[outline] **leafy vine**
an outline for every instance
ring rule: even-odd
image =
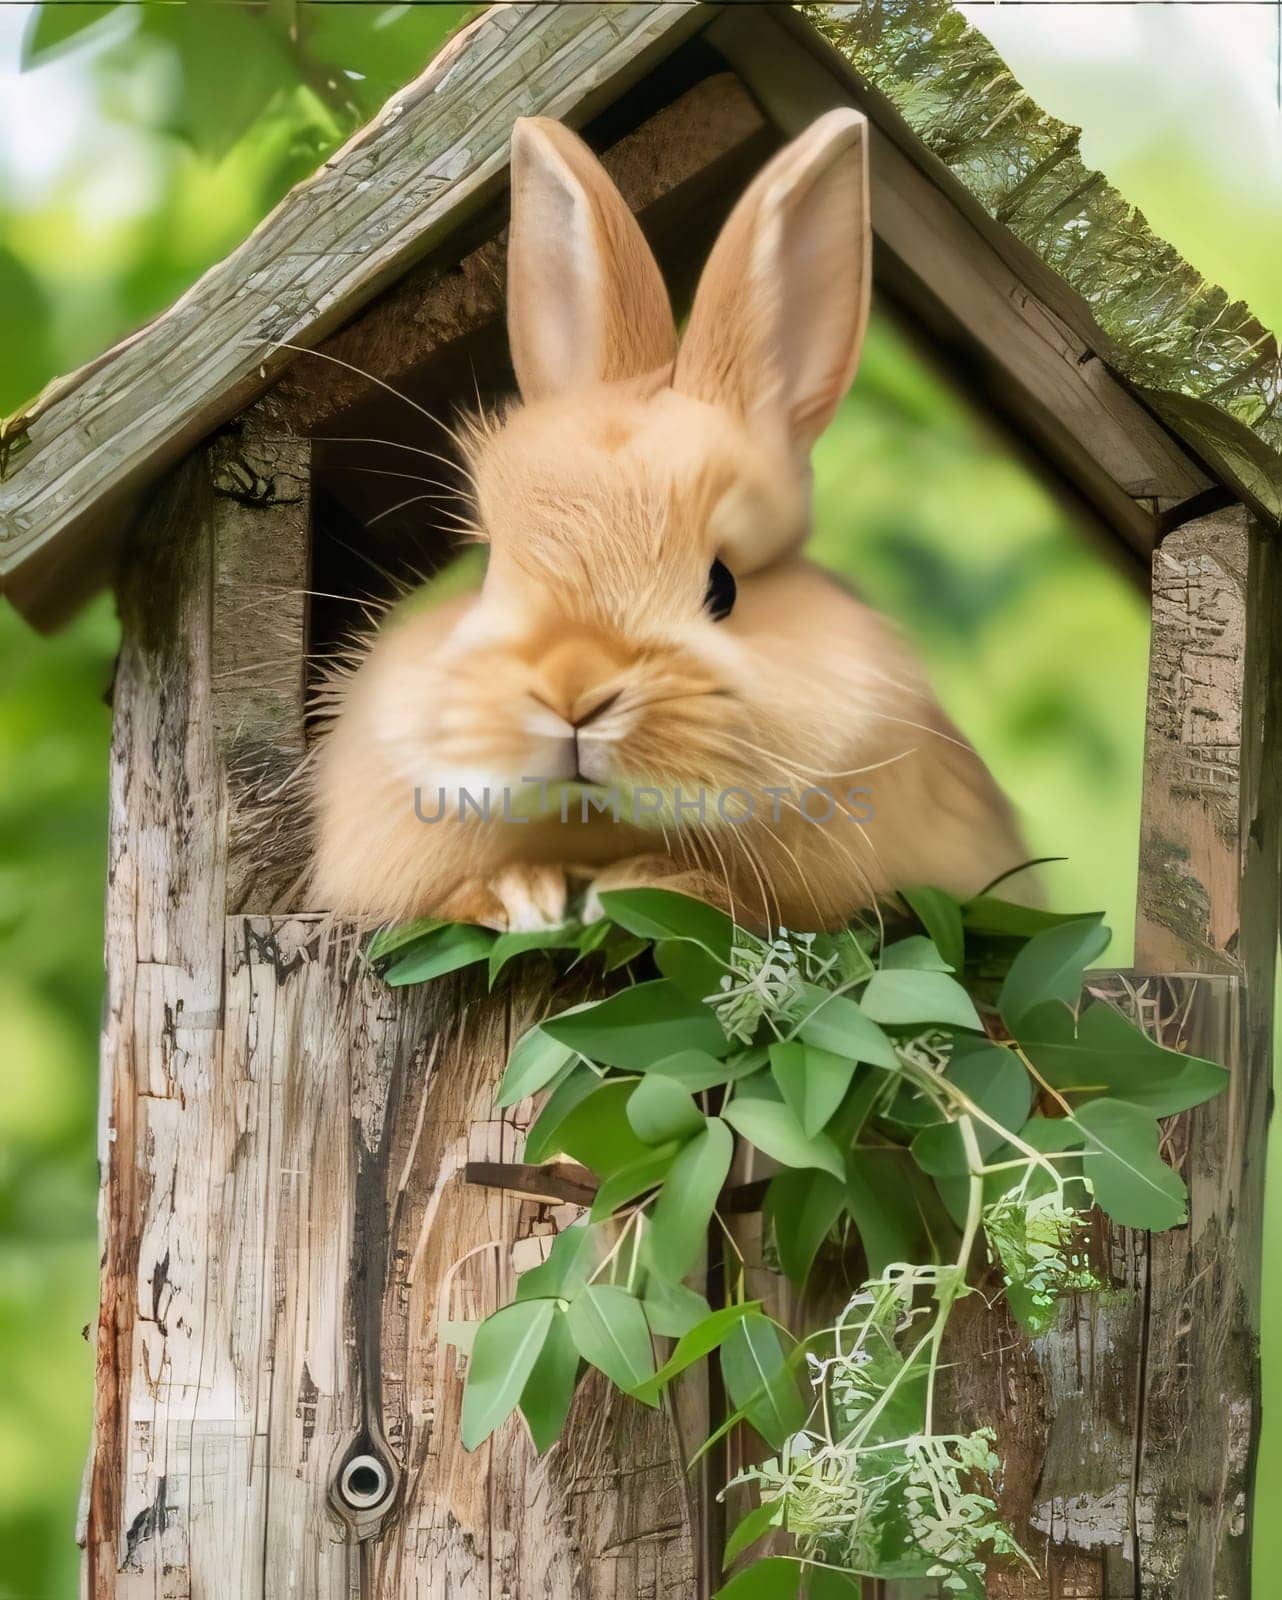
[[[893,935],[883,926],[759,939],[707,905],[661,889],[604,893],[600,920],[501,936],[476,927],[427,922],[378,934],[368,952],[394,986],[485,962],[492,987],[512,961],[536,951],[560,964],[593,960],[628,979],[612,993],[542,1020],[513,1047],[498,1094],[501,1107],[544,1096],[526,1139],[526,1162],[566,1157],[589,1169],[598,1186],[587,1216],[557,1236],[544,1262],[520,1276],[513,1302],[457,1336],[469,1349],[461,1439],[473,1449],[519,1409],[540,1452],[560,1438],[579,1381],[590,1367],[650,1407],[698,1361],[717,1360],[729,1410],[698,1454],[742,1427],[773,1453],[740,1471],[723,1492],[744,1509],[726,1539],[723,1600],[857,1597],[861,1578],[935,1578],[946,1592],[982,1597],[986,1564],[997,1558],[1029,1561],[997,1514],[993,1431],[945,1432],[938,1395],[945,1335],[955,1306],[979,1281],[1033,1332],[1048,1327],[1060,1296],[1094,1286],[1083,1243],[1092,1203],[1123,1226],[1162,1230],[1186,1220],[1185,1185],[1161,1155],[1159,1119],[1210,1099],[1227,1080],[1219,1066],[1161,1047],[1103,999],[1082,1000],[1085,971],[1109,942],[1100,915],[1061,916],[981,896],[964,903],[933,888],[904,894],[911,920]],[[736,1183],[762,1157],[770,1173],[761,1202],[769,1264],[803,1288],[826,1241],[862,1254],[864,1277],[831,1324],[796,1336],[748,1293],[748,1273],[728,1214]],[[709,1248],[724,1259],[716,1307],[707,1299]]]

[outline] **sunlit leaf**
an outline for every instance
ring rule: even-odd
[[[1152,1115],[1167,1116],[1200,1104],[1221,1091],[1228,1082],[1228,1072],[1209,1061],[1165,1049],[1144,1035],[1131,1021],[1105,1002],[1097,1001],[1087,1006],[1076,1021],[1066,1007],[1055,1001],[1036,1007],[1022,1018],[1018,1036],[1020,1046],[1046,1081],[1075,1103],[1086,1096],[1103,1096],[1146,1108]]]
[[[655,1371],[650,1332],[641,1302],[621,1286],[598,1283],[588,1285],[570,1302],[567,1313],[568,1325],[578,1352],[590,1364],[604,1373],[616,1387],[630,1392],[639,1390]]]
[[[532,951],[550,951],[579,947],[582,933],[581,925],[576,922],[567,922],[552,927],[503,933],[495,939],[489,950],[489,981],[492,989],[508,962]]]
[[[1129,1227],[1157,1231],[1181,1225],[1187,1220],[1187,1193],[1182,1177],[1164,1162],[1159,1152],[1160,1130],[1151,1112],[1119,1101],[1097,1099],[1081,1107],[1074,1118],[1086,1136],[1083,1166],[1098,1205],[1113,1221]]]
[[[629,987],[589,1007],[547,1020],[542,1026],[549,1035],[601,1063],[630,1070],[643,1070],[659,1059],[683,1049],[699,1049],[714,1055],[728,1054],[730,1045],[710,1008],[686,996],[669,980],[658,980]]]
[[[447,924],[417,941],[389,967],[383,979],[390,986],[402,986],[430,981],[458,970],[485,960],[496,937],[490,930],[467,924]]]
[[[922,924],[943,959],[954,972],[961,972],[964,962],[964,931],[960,906],[954,897],[941,890],[928,887],[917,887],[900,893]]]
[[[753,1508],[741,1517],[727,1538],[723,1555],[723,1568],[730,1567],[742,1552],[782,1522],[785,1503],[780,1497]]]
[[[866,1016],[880,1024],[907,1025],[929,1023],[950,1024],[980,1031],[982,1025],[969,995],[955,978],[938,971],[879,969],[869,981],[861,996],[860,1005]]]
[[[563,1431],[574,1396],[580,1359],[565,1312],[556,1307],[542,1346],[523,1389],[519,1403],[537,1450],[541,1455],[555,1443]]]
[[[806,1006],[795,1034],[804,1042],[855,1061],[895,1069],[899,1068],[899,1060],[889,1039],[875,1021],[862,1010],[859,1004],[848,996],[834,994],[809,986],[806,991]]]
[[[888,945],[882,950],[878,966],[883,970],[902,970],[936,972],[952,972],[958,970],[951,962],[946,961],[932,939],[917,934]]]
[[[638,1393],[638,1397],[657,1399],[659,1390],[719,1346],[732,1328],[745,1317],[759,1311],[760,1303],[755,1301],[728,1306],[710,1313],[682,1336],[668,1359]]]
[[[476,1330],[469,1362],[462,1406],[461,1437],[465,1449],[473,1450],[515,1410],[536,1362],[556,1310],[556,1303],[551,1299],[518,1301],[500,1309]]]
[[[732,1407],[744,1411],[754,1429],[775,1449],[781,1448],[786,1439],[804,1425],[809,1410],[798,1389],[797,1380],[786,1359],[777,1328],[769,1318],[755,1311],[735,1323],[725,1336],[720,1355],[722,1375]]]
[[[845,1176],[841,1153],[835,1143],[824,1134],[807,1135],[793,1112],[781,1102],[752,1098],[735,1098],[722,1112],[724,1119],[762,1152],[786,1166],[797,1168],[817,1168],[830,1173],[839,1180]]]
[[[678,1141],[673,1140],[656,1148],[646,1156],[613,1172],[602,1181],[591,1207],[590,1220],[594,1222],[602,1220],[624,1205],[658,1186],[670,1171],[673,1161],[681,1147]]]
[[[1017,953],[1005,978],[998,999],[998,1008],[1008,1028],[1017,1036],[1023,1018],[1036,1006],[1053,999],[1074,1005],[1081,994],[1085,969],[1093,964],[1109,943],[1111,933],[1097,916],[1065,923],[1036,935]]]
[[[647,1237],[647,1251],[657,1270],[675,1281],[687,1274],[706,1249],[706,1231],[728,1172],[733,1152],[733,1140],[730,1130],[720,1118],[709,1118],[703,1131],[686,1144],[674,1161],[653,1209]]]
[[[576,1055],[572,1049],[551,1038],[537,1024],[523,1035],[511,1052],[498,1090],[497,1103],[500,1108],[512,1106],[547,1086]]]
[[[659,1145],[669,1141],[686,1139],[703,1127],[705,1119],[688,1090],[675,1080],[657,1072],[644,1074],[627,1101],[626,1113],[635,1135],[648,1145]]]
[[[856,1067],[853,1061],[800,1041],[786,1041],[770,1046],[769,1054],[771,1071],[784,1099],[808,1137],[817,1134],[825,1127],[841,1103],[854,1078]]]
[[[633,934],[650,941],[677,939],[696,943],[727,965],[734,940],[734,923],[728,916],[702,901],[672,891],[650,888],[604,891],[599,899],[606,915]]]

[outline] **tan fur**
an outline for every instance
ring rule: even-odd
[[[868,245],[865,127],[855,112],[830,112],[769,164],[740,201],[708,266],[674,369],[672,314],[652,293],[659,276],[634,221],[585,146],[556,123],[520,122],[515,138],[509,320],[525,404],[473,430],[468,449],[477,523],[491,550],[480,595],[385,625],[354,671],[335,679],[334,716],[315,760],[316,892],[335,911],[374,920],[437,914],[509,925],[560,913],[566,874],[609,885],[662,881],[717,899],[753,925],[832,926],[899,888],[926,882],[968,894],[1025,857],[1007,807],[980,760],[951,727],[891,625],[794,552],[808,524],[808,450],[853,376],[867,313]],[[706,792],[706,820],[636,824],[578,810],[521,822],[456,818],[456,791],[519,792],[523,778],[567,782],[576,772],[594,785]],[[733,570],[740,588],[732,616],[714,623],[702,605],[714,556]],[[800,814],[797,796],[816,785],[852,798],[824,825]],[[718,816],[714,797],[732,789],[754,797],[753,820]],[[536,328],[542,296],[553,281],[564,289],[551,336]],[[433,814],[441,787],[449,794],[445,819],[428,824],[414,813]]]

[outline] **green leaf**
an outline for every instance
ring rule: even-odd
[[[633,1071],[643,1071],[662,1058],[683,1049],[699,1049],[714,1055],[726,1055],[731,1047],[710,1008],[686,996],[670,980],[659,980],[630,987],[593,1005],[545,1021],[542,1026],[550,1036],[601,1063]]]
[[[998,999],[998,1009],[1008,1028],[1017,1036],[1022,1018],[1037,1005],[1055,999],[1074,1006],[1081,993],[1085,969],[1093,963],[1109,943],[1111,934],[1097,916],[1064,923],[1036,935],[1016,955],[1003,983]]]
[[[619,1389],[631,1392],[640,1388],[655,1372],[650,1333],[641,1302],[620,1286],[598,1283],[589,1285],[570,1302],[566,1315],[576,1348],[581,1356],[604,1374]]]
[[[579,947],[582,933],[581,925],[576,922],[568,922],[540,929],[502,933],[495,939],[489,951],[489,984],[492,989],[508,962],[532,950],[553,950]]]
[[[515,1409],[536,1363],[557,1307],[552,1299],[513,1302],[485,1320],[476,1331],[467,1373],[462,1409],[461,1436],[465,1450],[475,1450]]]
[[[821,1132],[836,1111],[853,1081],[856,1069],[855,1062],[799,1040],[772,1044],[769,1049],[770,1069],[786,1103],[808,1137]]]
[[[754,1563],[743,1570],[717,1591],[714,1600],[795,1600],[800,1592],[802,1566],[797,1560],[783,1557],[771,1557]]]
[[[848,996],[830,994],[814,986],[806,985],[806,1014],[794,1032],[803,1042],[853,1060],[895,1070],[899,1070],[899,1060],[889,1039],[878,1025]]]
[[[964,928],[983,934],[1029,940],[1042,932],[1070,922],[1092,919],[1101,920],[1104,912],[1078,913],[1055,913],[1015,904],[990,895],[982,895],[962,904],[961,911]]]
[[[938,1250],[935,1232],[923,1212],[923,1196],[918,1184],[929,1183],[915,1172],[912,1158],[906,1150],[896,1146],[856,1149],[847,1154],[846,1203],[867,1259],[869,1276],[879,1276],[891,1263],[929,1261]]]
[[[652,1152],[651,1147],[638,1138],[629,1119],[628,1108],[634,1085],[631,1079],[607,1079],[565,1115],[552,1136],[547,1154],[562,1153],[577,1161],[599,1176],[607,1177],[642,1160]]]
[[[547,1159],[559,1149],[557,1141],[562,1123],[573,1110],[601,1086],[602,1077],[588,1065],[580,1064],[556,1084],[536,1118],[527,1131],[524,1158],[527,1163],[537,1164]]]
[[[703,1128],[705,1119],[688,1090],[673,1079],[656,1072],[646,1073],[633,1090],[627,1102],[627,1116],[635,1135],[648,1145],[659,1145],[674,1140],[682,1141]]]
[[[1187,1220],[1187,1193],[1182,1177],[1163,1161],[1159,1152],[1160,1132],[1152,1114],[1137,1106],[1105,1099],[1090,1101],[1075,1114],[1075,1120],[1086,1136],[1083,1166],[1100,1209],[1122,1226],[1158,1231],[1180,1225]]]
[[[944,972],[912,970],[879,969],[869,981],[861,997],[860,1005],[866,1016],[879,1023],[897,1025],[931,1023],[950,1024],[981,1031],[982,1025],[969,996],[958,981]]]
[[[964,964],[964,934],[961,909],[956,899],[944,891],[929,887],[918,887],[901,892],[901,896],[911,908],[938,949],[942,958],[954,972],[961,972]]]
[[[605,949],[604,972],[611,973],[631,962],[649,948],[647,941],[627,934],[622,935],[607,942]]]
[[[79,43],[84,31],[114,11],[119,0],[101,0],[97,3],[68,3],[64,0],[47,0],[34,8],[22,41],[20,64],[23,71],[58,58],[72,47],[72,41]]]
[[[377,931],[371,938],[366,948],[366,958],[371,962],[378,962],[414,944],[448,924],[444,919],[424,917],[403,925],[386,927]]]
[[[677,1155],[652,1212],[647,1238],[648,1255],[658,1272],[677,1282],[694,1266],[706,1247],[706,1231],[730,1167],[734,1144],[730,1130],[720,1118],[709,1118],[705,1126]]]
[[[723,1569],[729,1567],[744,1550],[781,1524],[786,1503],[781,1496],[748,1511],[735,1526],[726,1541],[723,1559]]]
[[[937,972],[951,972],[959,970],[944,959],[931,938],[913,935],[883,948],[878,966],[883,970],[903,970]]]
[[[845,1176],[841,1153],[835,1143],[823,1133],[809,1137],[792,1111],[784,1103],[754,1098],[737,1098],[725,1107],[722,1114],[727,1122],[761,1151],[786,1166],[796,1168],[817,1168],[830,1173],[840,1180]]]
[[[764,1219],[773,1236],[780,1266],[787,1277],[798,1286],[804,1284],[820,1245],[831,1232],[846,1206],[846,1186],[829,1173],[811,1170],[785,1170],[772,1177],[763,1206]]]
[[[521,1394],[520,1405],[538,1453],[543,1454],[561,1436],[573,1400],[578,1374],[579,1356],[565,1312],[556,1307],[543,1344]]]
[[[204,3],[172,7],[144,7],[145,30],[165,38],[176,51],[182,68],[182,91],[176,100],[177,128],[203,157],[220,160],[270,107],[278,95],[297,86],[298,71],[284,48],[284,39],[262,12]]]
[[[728,1332],[721,1346],[721,1370],[729,1399],[735,1410],[743,1411],[756,1431],[776,1450],[782,1447],[786,1439],[803,1427],[809,1412],[786,1361],[777,1328],[769,1318],[755,1311],[737,1322]]]
[[[1033,1084],[1024,1065],[1013,1051],[987,1041],[960,1039],[946,1073],[948,1080],[1008,1133],[1017,1132],[1026,1122],[1033,1099]],[[967,1161],[958,1125],[948,1120],[927,1127],[912,1140],[912,1153],[923,1170],[935,1176],[959,1176],[967,1172]],[[1002,1142],[1002,1135],[984,1124],[975,1123],[976,1140],[985,1158]]]
[[[603,1180],[595,1197],[589,1216],[591,1223],[603,1220],[622,1206],[662,1183],[670,1169],[681,1145],[674,1140],[660,1146],[639,1160],[619,1169]]]
[[[1143,1107],[1156,1116],[1171,1115],[1202,1103],[1221,1091],[1228,1081],[1228,1073],[1214,1063],[1163,1048],[1143,1034],[1129,1019],[1101,1000],[1088,1005],[1077,1020],[1064,1006],[1055,1001],[1036,1007],[1022,1019],[1018,1037],[1022,1049],[1045,1080],[1065,1096],[1103,1096]]]
[[[844,1572],[818,1565],[807,1568],[805,1600],[859,1600],[863,1591],[859,1580]]]
[[[500,1108],[513,1106],[547,1086],[558,1073],[575,1058],[575,1052],[544,1033],[540,1025],[535,1025],[520,1038],[510,1054],[498,1091],[497,1103]]]
[[[705,1297],[682,1283],[651,1273],[648,1277],[642,1295],[643,1304],[652,1332],[660,1337],[681,1338],[700,1321],[710,1315],[710,1307]]]
[[[467,924],[447,924],[416,943],[398,960],[393,963],[384,975],[384,981],[390,986],[402,986],[429,981],[465,967],[485,960],[496,937],[490,930]]]
[[[765,1058],[762,1051],[745,1051],[720,1061],[704,1051],[686,1050],[654,1062],[648,1072],[659,1074],[678,1083],[689,1092],[693,1094],[746,1077],[760,1070]]]
[[[662,942],[654,947],[655,961],[661,973],[670,980],[689,998],[701,1002],[720,992],[720,982],[728,970],[727,966],[700,945],[680,940],[674,939]]]
[[[660,1390],[697,1361],[704,1358],[721,1344],[730,1329],[746,1316],[759,1311],[760,1303],[755,1301],[725,1307],[710,1313],[681,1337],[669,1358],[637,1393],[639,1398],[657,1400]]]
[[[674,939],[696,943],[720,960],[723,970],[728,963],[735,936],[735,925],[727,915],[702,901],[672,891],[650,888],[604,891],[600,896],[601,907],[611,920],[634,935],[651,942]]]
[[[516,1300],[570,1298],[585,1285],[600,1256],[600,1237],[589,1227],[580,1222],[565,1229],[554,1238],[547,1257],[541,1264],[522,1273],[517,1280]]]

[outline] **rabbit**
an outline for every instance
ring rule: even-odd
[[[521,930],[562,920],[571,888],[582,884],[590,917],[609,888],[656,885],[703,897],[755,928],[833,929],[913,884],[971,894],[1027,859],[1010,807],[984,765],[946,717],[895,627],[800,553],[810,523],[810,452],[853,380],[868,317],[871,271],[866,120],[855,110],[831,110],[771,158],[738,200],[706,262],[680,344],[661,273],[636,220],[585,142],[556,121],[528,117],[513,126],[507,319],[520,401],[467,427],[464,442],[477,530],[489,549],[480,592],[384,626],[333,685],[333,712],[314,765],[314,891],[335,913],[373,923],[433,916]],[[615,794],[614,814],[596,808],[607,790]],[[616,803],[647,792],[647,808]]]

